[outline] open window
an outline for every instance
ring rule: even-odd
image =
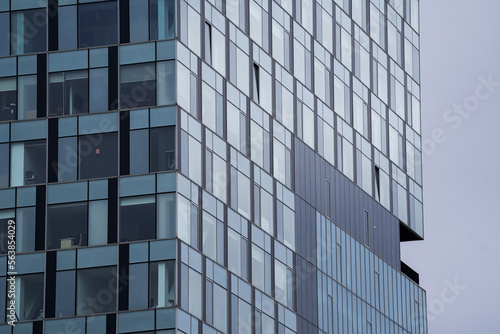
[[[76,247],[87,246],[88,233],[87,230],[87,202],[81,203],[72,203],[56,205],[50,205],[48,208],[47,235],[47,249],[66,249]]]
[[[45,140],[35,140],[37,141],[20,142],[11,144],[11,186],[18,186],[36,184],[45,183],[46,177],[46,145]]]

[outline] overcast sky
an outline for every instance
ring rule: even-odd
[[[420,273],[421,284],[427,291],[429,326],[429,334],[456,333],[498,334],[500,313],[500,193],[500,0],[420,0],[421,45],[422,112],[424,151],[424,195],[425,241],[409,243],[401,245],[403,260]]]

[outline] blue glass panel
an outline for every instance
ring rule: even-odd
[[[149,29],[148,25],[149,21],[148,17],[149,11],[148,6],[148,2],[143,0],[130,0],[129,7],[130,13],[135,13],[132,15],[130,15],[130,42],[132,43],[145,41],[149,41]]]
[[[80,51],[76,51],[55,53],[49,54],[49,72],[58,72],[72,70],[80,69],[84,69],[88,68],[88,50],[81,50]]]
[[[35,253],[33,254],[17,255],[16,260],[16,270],[18,275],[25,274],[43,272],[45,267],[45,253]]]
[[[20,141],[38,139],[45,139],[47,130],[46,128],[47,120],[39,120],[37,121],[19,122],[11,124],[11,141]]]
[[[167,41],[159,42],[157,44],[157,54],[156,56],[158,61],[162,60],[166,60],[175,59],[175,40],[169,40],[171,41]]]
[[[63,251],[58,251],[57,254],[57,270],[61,270],[74,269],[76,268],[76,250],[67,250]]]
[[[166,309],[161,309],[157,310],[156,325],[156,329],[166,329],[175,328],[175,308],[170,308]]]
[[[8,122],[3,124],[0,124],[0,143],[7,142],[9,141],[10,131]]]
[[[0,258],[0,276],[4,276],[6,275],[7,261],[7,256],[3,256],[1,257]]]
[[[59,124],[59,137],[72,136],[78,135],[77,134],[77,117],[67,117],[65,118],[61,118],[58,120]]]
[[[6,189],[0,191],[0,209],[9,208],[15,207],[15,189]]]
[[[120,63],[121,65],[138,63],[155,61],[155,43],[145,43],[141,44],[120,46]]]
[[[77,6],[59,7],[58,18],[59,22],[58,37],[59,39],[58,44],[59,50],[63,50],[76,49],[77,47]]]
[[[18,67],[19,65],[18,71],[18,75],[35,74],[36,74],[37,70],[37,56],[35,55],[32,55],[28,56],[23,56],[18,58]]]
[[[0,59],[0,77],[13,76],[17,75],[16,74],[16,66],[17,62],[16,61],[16,57],[12,57],[8,58]]]
[[[105,333],[106,331],[106,317],[107,316],[104,315],[100,316],[92,316],[90,322],[90,318],[87,322],[87,334],[101,333]]]
[[[91,49],[90,52],[90,66],[91,68],[98,67],[104,67],[108,66],[108,49],[106,48],[100,48],[96,49]]]
[[[6,13],[0,13],[0,45],[5,46],[5,47],[0,48],[0,57],[8,56],[10,54],[10,50],[9,46],[10,44],[10,15],[7,11]],[[2,6],[2,2],[5,2],[5,0],[1,0],[3,1],[0,1],[0,9]],[[8,1],[6,1],[7,3],[7,8],[8,6]]]
[[[46,321],[45,326],[45,333],[66,333],[70,328],[72,333],[85,333],[85,317],[79,317],[81,318],[76,318],[56,320],[50,320]]]
[[[176,108],[172,106],[173,107],[154,108],[150,110],[151,123],[151,127],[158,127],[162,126],[175,125],[176,121]]]
[[[148,311],[125,313],[119,314],[118,319],[118,333],[126,333],[143,331],[150,330],[154,330],[155,323],[154,318],[155,318],[154,311]]]
[[[83,201],[87,201],[87,182],[78,182],[74,183],[51,185],[48,186],[48,204],[63,203]]]
[[[25,323],[21,323],[17,324],[16,325],[13,329],[13,333],[16,334],[32,334],[33,332],[33,322],[29,322]]]
[[[146,175],[142,176],[123,178],[120,179],[120,197],[155,193],[155,175]]]
[[[129,253],[129,262],[131,263],[146,262],[148,261],[148,243],[146,242],[141,242],[143,243],[138,243],[130,244]]]
[[[18,188],[17,195],[17,207],[32,206],[36,205],[36,188],[34,187],[29,187],[25,188]]]
[[[100,180],[96,181],[90,181],[89,186],[89,198],[90,200],[103,199],[107,199],[108,195],[108,181],[106,180]]]
[[[101,247],[82,249],[78,250],[77,258],[78,268],[84,268],[104,266],[115,265],[117,264],[117,246],[104,246],[106,247]]]
[[[10,8],[10,1],[8,0],[0,0],[0,11],[8,11]],[[1,334],[1,330],[0,332]]]
[[[39,8],[46,7],[47,5],[47,0],[14,0],[16,1],[11,1],[12,3],[11,10],[19,10],[24,9]]]
[[[59,6],[67,5],[76,4],[77,4],[77,0],[59,0],[58,2]]]
[[[164,240],[162,241],[156,241],[150,243],[150,261],[155,261],[175,259],[176,255],[176,244],[175,240]]]
[[[141,109],[139,110],[134,110],[130,112],[130,130],[145,128],[149,127],[149,110],[147,109]]]
[[[106,113],[108,114],[92,115],[80,116],[79,123],[79,135],[87,134],[102,133],[118,131],[118,113]]]
[[[158,193],[165,192],[172,192],[176,190],[176,173],[165,173],[161,174],[157,174],[157,189]]]

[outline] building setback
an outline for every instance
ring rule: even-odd
[[[0,0],[0,334],[119,333],[238,333],[247,334],[338,333],[427,334],[426,295],[418,283],[418,274],[400,260],[400,242],[423,239],[418,0],[20,0]]]

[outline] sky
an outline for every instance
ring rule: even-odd
[[[424,196],[425,241],[401,244],[402,260],[420,273],[420,284],[427,292],[429,333],[433,334],[458,333],[499,334],[500,300],[500,114],[500,0],[420,0],[422,117]]]

